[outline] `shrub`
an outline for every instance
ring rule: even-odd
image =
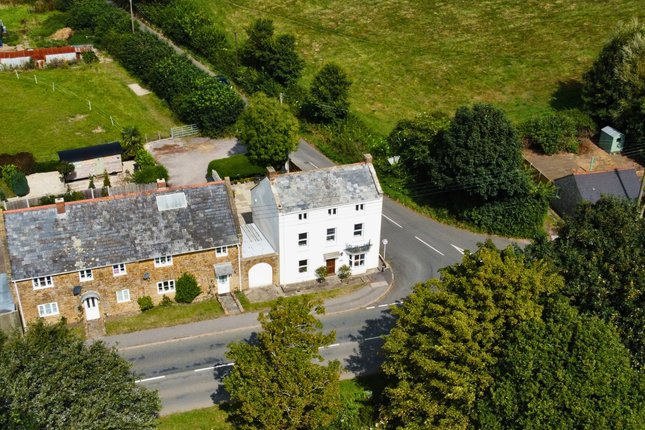
[[[15,172],[11,178],[11,187],[13,191],[17,196],[22,197],[29,193],[29,187],[28,182],[24,173],[22,172]]]
[[[201,292],[196,279],[194,275],[187,273],[183,273],[183,275],[177,280],[176,285],[175,301],[179,303],[191,303]]]
[[[104,188],[109,187],[111,186],[110,177],[107,171],[108,170],[104,170],[103,177],[103,186]]]
[[[148,183],[156,182],[157,179],[164,179],[168,182],[169,176],[167,169],[162,165],[157,165],[153,166],[146,167],[134,172],[132,176],[132,182],[143,184]]]
[[[321,266],[316,269],[315,272],[316,276],[317,276],[319,281],[323,282],[328,275],[328,271],[329,273],[327,266],[325,265],[326,266]]]
[[[172,301],[169,297],[164,294],[162,298],[161,305],[163,307],[168,307],[172,305]]]
[[[153,166],[156,164],[154,159],[152,155],[146,150],[142,149],[138,151],[136,157],[135,155],[135,160],[139,166],[144,167],[148,167]]]
[[[95,177],[94,175],[90,175],[88,188],[91,189],[95,189],[94,179]]]
[[[56,170],[58,171],[61,176],[62,180],[63,179],[68,175],[74,172],[75,171],[75,167],[73,164],[66,161],[61,161],[57,166]]]
[[[14,174],[18,171],[17,167],[13,164],[7,164],[2,167],[2,177],[9,186],[11,186],[11,180]]]
[[[341,280],[347,279],[351,274],[351,269],[349,266],[345,265],[344,265],[340,267],[338,271],[338,275]]]
[[[154,308],[154,305],[152,300],[150,296],[143,296],[136,301],[139,305],[142,312],[144,312],[153,308]]]
[[[94,51],[88,50],[90,51],[85,51],[81,52],[81,56],[84,63],[89,64],[94,63],[99,61],[98,57],[97,56]]]
[[[534,117],[526,121],[521,127],[522,134],[529,139],[530,143],[539,147],[541,151],[548,155],[552,155],[561,151],[565,151],[577,153],[579,143],[577,139],[577,129],[575,121],[570,116],[559,114],[554,114],[549,116],[542,116]]]
[[[0,202],[5,201],[6,201],[6,195],[3,189],[0,189]]]
[[[563,115],[568,117],[574,121],[577,132],[577,136],[579,139],[584,138],[589,138],[597,132],[597,126],[589,114],[580,110],[580,109],[575,108],[564,110],[559,112],[560,115]]]
[[[22,172],[28,175],[34,173],[36,164],[33,154],[26,152],[22,152],[15,154],[0,154],[0,166],[4,166],[8,164],[12,164],[16,166],[17,170]]]
[[[241,179],[263,174],[266,173],[266,169],[259,166],[253,165],[245,154],[239,154],[226,158],[213,160],[208,164],[207,175],[211,176],[213,171],[216,171],[221,178],[229,177],[232,179]]]

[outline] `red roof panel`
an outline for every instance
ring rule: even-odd
[[[48,55],[71,53],[76,53],[76,48],[69,46],[65,46],[63,47],[44,48],[36,49],[32,49],[13,52],[0,52],[0,59],[5,58],[37,57],[42,57]]]

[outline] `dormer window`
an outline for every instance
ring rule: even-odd
[[[300,221],[307,220],[307,213],[300,213],[299,215],[298,213],[298,218]]]

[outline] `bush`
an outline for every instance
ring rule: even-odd
[[[75,171],[75,167],[73,164],[66,161],[61,161],[57,166],[56,170],[57,170],[63,179],[68,175],[74,172]]]
[[[164,179],[168,182],[169,176],[167,169],[162,165],[157,165],[153,166],[146,167],[134,172],[132,176],[132,182],[141,184],[150,183],[156,182],[157,179]]]
[[[143,168],[144,167],[150,167],[155,165],[156,164],[154,159],[152,155],[146,150],[142,149],[137,152],[137,153],[135,157],[135,161]]]
[[[87,64],[98,62],[99,60],[97,56],[94,51],[88,50],[90,51],[85,51],[81,52],[82,61]]]
[[[26,152],[20,152],[20,153],[9,155],[11,154],[0,154],[0,167],[8,164],[12,164],[16,166],[17,170],[22,172],[28,175],[34,173],[36,164],[33,154]]]
[[[321,266],[316,269],[315,272],[316,275],[319,281],[323,282],[328,275],[329,271],[326,265],[325,266]]]
[[[143,296],[136,301],[139,305],[142,312],[144,312],[153,308],[154,308],[154,305],[152,300],[150,296]]]
[[[18,171],[17,167],[13,164],[7,164],[2,167],[2,177],[9,186],[11,186],[11,180],[14,174]]]
[[[541,151],[548,155],[552,155],[558,152],[565,151],[577,153],[579,143],[577,139],[578,132],[575,121],[567,115],[558,114],[554,114],[549,116],[542,116],[534,117],[526,121],[521,127],[521,131],[524,136],[529,139],[530,143],[539,147]]]
[[[351,274],[351,269],[349,266],[345,265],[344,265],[340,267],[338,271],[338,275],[341,280],[347,279]]]
[[[164,294],[162,297],[161,306],[164,307],[168,307],[172,305],[172,301],[169,297]]]
[[[239,154],[227,158],[214,160],[209,163],[207,171],[207,176],[211,176],[213,171],[216,171],[221,178],[229,177],[232,179],[241,179],[265,174],[267,169],[251,164],[246,154]]]
[[[103,177],[103,187],[106,188],[111,186],[110,177],[107,171],[108,170],[104,170]]]
[[[22,197],[28,194],[30,190],[29,187],[28,182],[24,173],[22,172],[15,172],[11,178],[11,187],[13,191],[17,196]]]
[[[176,285],[175,301],[179,303],[191,303],[201,292],[196,279],[194,275],[187,273],[183,273],[183,275],[177,280]]]
[[[51,205],[55,204],[56,198],[63,198],[65,202],[69,202],[85,200],[85,196],[81,193],[77,191],[73,191],[62,195],[53,196],[49,195],[39,199],[38,204],[40,206],[47,205]]]
[[[6,198],[6,195],[3,189],[0,189],[0,202],[8,200]]]

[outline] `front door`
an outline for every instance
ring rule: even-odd
[[[223,276],[219,276],[218,279],[218,293],[221,294],[230,293],[230,285],[229,278],[228,274]]]
[[[326,264],[328,271],[328,275],[334,275],[335,273],[335,259],[328,259],[327,261],[326,259]]]
[[[98,299],[94,297],[91,297],[84,300],[84,304],[86,316],[86,320],[92,320],[100,318],[100,313],[98,305],[99,303]]]

